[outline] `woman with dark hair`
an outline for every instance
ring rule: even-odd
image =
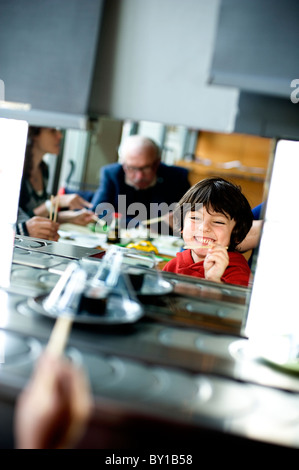
[[[235,250],[236,248],[246,236],[251,227],[253,218],[250,205],[238,186],[221,178],[215,177],[203,180],[194,185],[180,200],[174,214],[176,227],[180,232],[188,249],[182,252],[178,253],[176,257],[165,265],[164,270],[181,274],[185,274],[207,279],[212,281],[236,284],[248,286],[251,272],[247,262],[243,255]]]
[[[46,153],[59,154],[62,135],[60,131],[54,128],[34,127],[29,127],[27,143],[25,154],[24,166],[20,192],[19,207],[30,217],[39,216],[44,217],[48,217],[51,207],[51,202],[47,193],[47,186],[49,175],[48,165],[42,160]],[[92,205],[77,194],[69,194],[59,196],[59,209],[64,209],[58,215],[58,222],[71,222],[81,225],[85,225],[92,221],[93,217],[93,213],[85,209]],[[52,202],[55,206],[57,195]]]

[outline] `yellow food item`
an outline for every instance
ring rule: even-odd
[[[158,250],[150,241],[144,240],[142,240],[136,243],[129,243],[126,247],[126,248],[130,248],[142,251],[156,253],[154,254],[158,254]]]

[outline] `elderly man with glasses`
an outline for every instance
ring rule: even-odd
[[[171,225],[171,220],[168,216],[172,211],[174,206],[189,188],[188,171],[184,168],[167,165],[161,162],[161,152],[157,144],[149,138],[138,135],[133,135],[126,138],[119,148],[119,162],[102,167],[100,174],[100,185],[92,200],[93,209],[100,218],[114,211],[122,214],[123,224],[130,228],[138,225],[139,221],[165,216],[165,220]],[[161,232],[161,225],[155,228]]]

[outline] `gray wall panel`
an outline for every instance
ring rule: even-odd
[[[99,30],[103,0],[89,0],[85,3],[80,0],[69,0],[65,1],[57,0],[0,0],[0,78],[5,82],[5,100],[15,102],[30,103],[32,108],[45,111],[73,114],[85,114],[88,108],[88,103],[93,74],[94,62]]]
[[[299,27],[298,29],[299,7],[299,0],[222,0],[219,15],[219,20],[210,80],[213,84],[234,86],[244,91],[289,98],[290,94],[290,84],[293,79],[299,78],[298,59]]]
[[[238,92],[234,90],[206,85],[213,49],[214,37],[220,0],[147,0],[109,0],[106,4],[93,92],[91,98],[91,111],[122,119],[145,120],[215,130],[230,130],[233,126],[237,105]]]

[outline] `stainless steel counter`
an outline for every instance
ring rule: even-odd
[[[184,424],[195,433],[203,430],[219,432],[284,446],[299,448],[299,381],[296,375],[289,375],[270,367],[250,352],[247,339],[241,335],[246,309],[247,289],[226,286],[218,288],[206,282],[166,273],[164,277],[174,282],[174,291],[158,299],[154,298],[144,304],[144,317],[136,323],[120,326],[91,325],[75,323],[71,332],[66,353],[75,361],[82,363],[88,374],[94,396],[99,403],[106,400],[118,407],[124,407],[141,412],[146,419],[162,419],[173,425]],[[42,252],[35,245],[33,263],[40,257],[46,267],[36,267],[18,263],[19,254],[16,249],[12,271],[10,289],[0,291],[1,316],[0,321],[0,343],[5,359],[0,365],[0,388],[1,402],[13,407],[15,398],[30,376],[35,363],[48,339],[55,320],[41,315],[34,306],[33,298],[50,292],[69,262],[64,257]],[[7,446],[5,436],[1,436],[0,447]],[[85,250],[84,257],[95,254]]]

